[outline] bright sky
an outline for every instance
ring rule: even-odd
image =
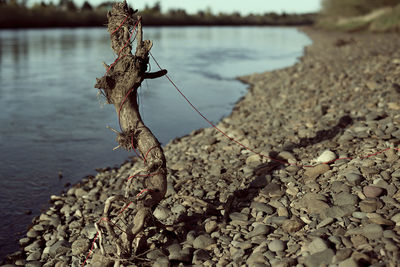
[[[321,0],[162,0],[160,1],[163,12],[171,8],[179,8],[184,9],[189,13],[195,13],[199,10],[204,10],[208,7],[210,7],[213,13],[223,12],[230,13],[238,11],[242,14],[250,14],[248,13],[262,14],[268,12],[275,12],[279,13],[283,12],[292,13],[298,13],[315,12],[319,10]],[[152,7],[157,0],[127,0],[128,4],[133,5],[134,8],[139,9],[143,9],[146,3]],[[93,5],[97,5],[106,0],[89,0],[87,1]],[[75,0],[74,2],[80,6],[85,0]],[[58,0],[52,0],[57,4]]]

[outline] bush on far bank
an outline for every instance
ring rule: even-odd
[[[400,4],[399,0],[322,0],[323,7],[316,24],[319,27],[327,29],[352,32],[365,30],[370,31],[377,32],[400,31]]]

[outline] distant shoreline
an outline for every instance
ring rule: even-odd
[[[0,4],[0,29],[68,28],[89,27],[104,27],[107,23],[107,16],[108,8],[76,9],[78,8],[69,9],[62,6],[46,5],[29,8],[22,6],[6,4]],[[164,26],[174,26],[178,27],[195,26],[301,26],[314,24],[317,14],[312,13],[304,14],[288,14],[284,13],[280,14],[275,13],[255,14],[244,16],[237,13],[230,14],[220,13],[216,15],[205,12],[200,12],[197,14],[188,14],[182,10],[171,10],[166,13],[162,13],[158,10],[146,9],[138,13],[143,19],[144,25],[157,27]]]

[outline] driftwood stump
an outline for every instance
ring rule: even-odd
[[[152,211],[165,195],[167,186],[166,179],[167,172],[166,167],[166,160],[160,144],[154,135],[143,123],[140,114],[137,99],[137,90],[144,79],[157,78],[167,74],[166,70],[150,73],[146,72],[149,59],[149,53],[152,46],[152,41],[142,39],[142,25],[140,16],[134,16],[137,11],[129,7],[125,1],[121,3],[116,3],[108,14],[108,30],[110,34],[112,50],[118,55],[117,60],[109,66],[103,63],[108,71],[103,77],[97,80],[95,87],[101,90],[109,103],[114,105],[118,116],[121,132],[117,132],[117,141],[120,147],[129,150],[137,148],[145,164],[145,169],[140,176],[145,178],[142,181],[143,190],[139,196],[130,194],[130,183],[127,184],[125,196],[113,196],[106,201],[104,213],[106,219],[112,201],[122,200],[126,203],[133,202],[137,211],[124,233],[123,237],[116,235],[112,224],[103,219],[107,225],[107,234],[112,236],[117,246],[117,257],[129,257],[132,250],[132,240],[142,231],[147,219],[152,216]],[[135,54],[132,54],[131,38],[134,34],[137,29],[137,44]],[[136,179],[134,174],[132,180]]]

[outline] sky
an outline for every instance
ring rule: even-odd
[[[315,12],[320,9],[320,2],[323,0],[160,0],[162,11],[166,11],[172,8],[179,8],[184,9],[189,13],[195,13],[199,10],[204,10],[208,7],[210,7],[213,13],[223,12],[227,13],[240,12],[243,16],[250,13],[261,14],[268,12],[273,12],[280,13],[284,12],[289,13],[300,13]],[[157,0],[127,0],[128,4],[132,5],[136,9],[143,9],[146,3],[152,7]],[[97,5],[107,0],[88,0],[89,3],[93,5]],[[80,6],[85,0],[74,0],[74,2]],[[53,0],[56,4],[59,0]]]

